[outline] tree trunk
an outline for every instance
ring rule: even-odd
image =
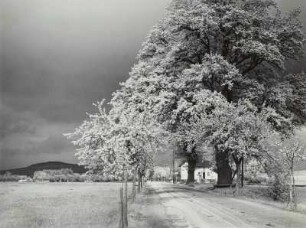
[[[235,170],[236,176],[236,184],[235,191],[236,189],[235,193],[239,195],[240,194],[240,190],[243,184],[242,169],[243,169],[243,157],[238,158],[235,154],[232,154],[232,157],[235,163],[236,167],[236,172]]]
[[[125,210],[124,217],[124,222],[126,227],[128,227],[128,220],[127,216],[128,206],[127,207],[128,203],[128,186],[127,188],[128,176],[126,169],[124,172],[124,178],[125,186],[123,187],[125,187],[124,191],[125,189],[124,194],[124,212]]]
[[[123,189],[124,188],[120,187],[120,215],[119,228],[126,228],[125,219],[125,211],[124,202]]]
[[[232,185],[232,170],[229,164],[229,153],[227,152],[223,152],[219,151],[215,148],[217,150],[216,153],[216,162],[218,178],[217,185],[222,186],[228,186]]]
[[[194,183],[195,180],[194,175],[195,170],[196,166],[197,159],[192,156],[188,156],[187,163],[188,161],[188,176],[186,184],[193,183]]]
[[[236,179],[236,188],[235,186],[236,190],[236,194],[240,195],[238,194],[240,194],[241,182],[241,161],[243,160],[239,159],[239,160],[236,164],[235,162],[236,166],[237,172],[236,176],[237,174]]]
[[[133,175],[133,185],[132,190],[133,202],[135,200],[136,196],[136,180],[137,170],[135,167]]]
[[[242,160],[241,167],[242,165],[241,170],[241,187],[244,187],[244,158],[242,158]]]
[[[175,183],[175,150],[173,150],[172,161],[172,181],[174,185]]]
[[[139,170],[138,171],[138,194],[140,192],[141,188],[141,174]]]
[[[124,228],[128,227],[127,209],[127,205],[128,201],[127,196],[127,179],[128,179],[127,175],[127,171],[125,169],[123,172],[123,178],[122,187],[120,188],[120,192],[121,210],[121,214],[119,226],[120,228]]]
[[[292,167],[290,170],[290,176],[289,193],[289,207],[292,209],[296,209],[297,205],[296,200],[295,183],[294,174]]]
[[[295,182],[294,173],[292,169],[292,190],[293,200],[295,210],[297,206],[296,189]]]

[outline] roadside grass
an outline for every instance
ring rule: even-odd
[[[196,184],[192,186],[184,185],[179,185],[185,187],[183,188],[188,188],[214,195],[214,196],[233,197],[240,199],[244,199],[258,202],[264,204],[271,205],[275,207],[283,209],[287,209],[287,203],[285,202],[277,201],[273,200],[269,194],[269,186],[261,185],[245,185],[240,191],[239,195],[234,195],[235,189],[230,187],[224,188],[214,188],[212,184]],[[296,187],[297,199],[298,206],[295,212],[306,213],[306,186],[304,187]]]
[[[156,192],[150,188],[145,186],[140,193],[137,194],[135,201],[131,201],[131,203],[128,210],[129,228],[144,228],[149,227],[162,228],[173,227],[173,218],[166,216],[164,207],[162,205],[162,200],[160,197],[156,197]]]
[[[0,227],[6,228],[8,227],[15,228],[24,227],[22,228],[33,227],[72,227],[76,228],[93,227],[118,227],[119,221],[119,193],[120,183],[29,183],[0,183]]]
[[[304,187],[297,187],[296,189],[297,193],[297,197],[298,207],[297,209],[298,211],[306,214],[306,186]]]

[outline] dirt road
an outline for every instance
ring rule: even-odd
[[[190,228],[195,227],[204,228],[227,227],[225,228],[236,227],[244,228],[255,227],[265,227],[306,228],[306,215],[287,211],[274,207],[265,205],[258,203],[239,199],[224,197],[219,197],[206,193],[189,190],[177,185],[175,186],[165,183],[150,183],[147,187],[147,192],[141,205],[141,208],[138,208],[136,216],[139,223],[131,223],[132,227],[154,227],[158,228],[167,227],[186,227]]]

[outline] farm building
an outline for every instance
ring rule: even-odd
[[[153,180],[158,181],[166,181],[170,179],[170,167],[164,167],[156,166],[155,168],[154,166],[154,171]]]
[[[194,173],[195,181],[199,183],[206,182],[216,182],[217,180],[217,173],[213,171],[208,161],[198,161]],[[187,161],[183,161],[179,166],[178,164],[178,169],[179,179],[182,181],[186,181],[188,176],[188,165]]]
[[[296,186],[297,185],[302,186],[306,186],[306,161],[303,161],[296,165],[294,173],[295,179]]]

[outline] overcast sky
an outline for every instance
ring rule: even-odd
[[[86,116],[86,112],[92,111],[92,103],[103,98],[109,99],[113,91],[119,88],[118,82],[126,80],[131,67],[135,62],[135,56],[150,29],[164,15],[166,7],[171,0],[0,0],[1,13],[0,18],[1,96],[0,107],[1,134],[0,139],[0,170],[10,168],[25,166],[33,163],[54,160],[77,163],[74,157],[75,150],[67,140],[61,135],[65,132],[70,132],[81,123]],[[286,8],[302,5],[304,13],[306,6],[306,0],[282,0],[282,6]],[[300,68],[306,69],[304,64],[299,64]],[[305,12],[301,18],[306,21]]]

